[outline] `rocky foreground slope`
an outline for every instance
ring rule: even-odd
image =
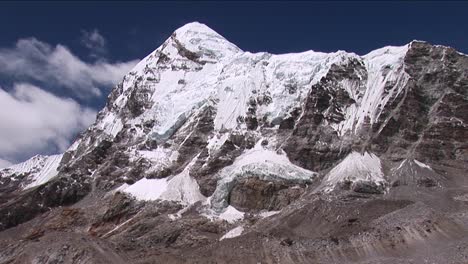
[[[0,263],[468,263],[468,57],[451,48],[415,41],[401,47],[385,47],[360,56],[342,51],[333,53],[307,52],[281,55],[245,52],[203,24],[190,23],[177,30],[157,49],[140,62],[109,95],[108,102],[93,125],[79,137],[65,153],[51,157],[39,156],[0,171]]]

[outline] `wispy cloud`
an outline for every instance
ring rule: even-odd
[[[3,168],[7,167],[13,164],[11,162],[0,158],[0,169]]]
[[[106,41],[104,37],[101,35],[97,29],[94,29],[90,31],[82,30],[81,42],[84,46],[90,50],[90,53],[92,57],[99,57],[102,55],[107,53]]]
[[[88,127],[95,119],[96,113],[93,109],[81,106],[76,102],[69,98],[61,98],[30,84],[16,84],[10,92],[7,92],[0,87],[0,104],[3,108],[0,112],[0,158],[4,160],[11,160],[13,161],[47,151],[55,150],[57,152],[61,152],[65,150],[76,135],[81,131]]]
[[[85,46],[101,53],[95,62],[86,62],[73,53],[64,45],[51,45],[35,38],[19,39],[13,47],[0,48],[0,78],[3,82],[4,87],[0,87],[0,104],[2,111],[0,111],[0,168],[10,165],[10,162],[18,162],[36,154],[56,153],[65,151],[79,132],[84,130],[95,120],[96,110],[84,105],[80,105],[77,101],[88,102],[98,99],[112,87],[122,80],[123,77],[139,60],[112,63],[107,61],[103,53],[106,49],[106,41],[97,30],[83,32],[82,41]]]
[[[76,56],[66,47],[59,44],[55,46],[50,45],[34,38],[19,39],[14,47],[0,49],[0,73],[13,79],[19,81],[27,81],[31,80],[38,81],[46,85],[53,85],[65,88],[81,98],[89,98],[103,95],[101,92],[102,87],[110,87],[118,83],[122,78],[138,61],[134,60],[126,62],[109,63],[103,60],[99,60],[93,63],[86,63]]]

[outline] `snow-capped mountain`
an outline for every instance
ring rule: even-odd
[[[111,92],[106,107],[99,113],[96,121],[65,153],[49,157],[37,156],[23,163],[0,170],[0,230],[18,229],[29,238],[28,232],[40,232],[41,242],[53,238],[48,232],[66,232],[72,240],[82,236],[99,237],[108,243],[101,250],[78,242],[67,255],[82,257],[81,263],[113,259],[112,263],[155,261],[182,263],[182,258],[174,257],[184,251],[195,262],[222,262],[256,263],[263,259],[277,259],[266,263],[299,263],[362,260],[377,256],[384,262],[400,244],[399,238],[409,240],[416,247],[445,233],[452,242],[456,233],[465,232],[459,206],[453,204],[450,217],[441,214],[442,204],[468,190],[456,187],[464,184],[468,159],[467,128],[468,57],[450,48],[416,41],[400,47],[383,47],[363,56],[342,51],[326,53],[312,51],[290,54],[251,53],[242,50],[205,25],[195,22],[177,29],[164,43],[135,66]],[[52,256],[40,263],[52,262],[64,250],[51,247]],[[398,233],[388,231],[395,218],[402,222]],[[238,251],[240,255],[229,253],[230,245],[243,245]],[[418,230],[421,221],[430,219],[430,228]],[[0,256],[0,263],[10,259],[15,250]],[[25,260],[38,261],[37,257],[23,252]],[[29,244],[21,242],[26,251],[33,249]],[[67,206],[72,219],[59,206]],[[152,247],[169,249],[151,253]],[[367,240],[355,235],[366,231]],[[390,237],[377,236],[384,229]]]

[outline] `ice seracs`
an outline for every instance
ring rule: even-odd
[[[253,149],[248,150],[236,159],[233,164],[224,168],[216,175],[219,178],[216,189],[211,198],[211,204],[214,209],[220,210],[228,206],[228,200],[229,194],[236,180],[246,177],[256,177],[262,180],[279,180],[284,179],[289,182],[304,183],[310,182],[317,174],[317,173],[304,169],[290,162],[286,155],[280,151],[276,151],[268,149],[262,146],[260,140]]]

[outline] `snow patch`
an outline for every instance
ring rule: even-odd
[[[233,223],[239,221],[243,219],[245,213],[238,210],[232,206],[228,206],[218,217],[221,219],[228,221],[229,223]]]
[[[122,191],[131,195],[137,199],[140,200],[150,201],[159,199],[162,194],[167,190],[167,179],[151,179],[143,178],[126,188],[119,189]]]
[[[432,168],[428,165],[421,162],[415,159],[414,160],[414,161],[416,164],[422,168],[426,168],[432,170]]]
[[[167,189],[161,196],[161,199],[166,200],[174,201],[178,201],[186,205],[193,204],[197,202],[205,199],[205,197],[200,193],[198,184],[195,179],[190,176],[188,170],[185,170],[179,174],[175,176],[168,182]]]
[[[200,193],[198,183],[189,174],[189,165],[184,171],[172,177],[161,179],[151,179],[143,178],[129,186],[123,185],[117,189],[131,195],[140,200],[152,201],[157,200],[165,200],[179,202],[185,205],[189,205],[207,199]]]
[[[360,181],[365,182],[371,182],[380,186],[385,183],[384,175],[381,168],[381,160],[374,154],[366,152],[363,154],[353,151],[342,161],[325,176],[324,181],[325,191],[331,191],[339,184],[345,182],[356,182]]]
[[[281,212],[282,211],[267,211],[259,213],[259,216],[262,218],[266,218],[277,214]]]
[[[244,229],[243,226],[239,226],[231,230],[224,235],[219,239],[219,241],[230,238],[238,237],[239,236],[243,233]]]

